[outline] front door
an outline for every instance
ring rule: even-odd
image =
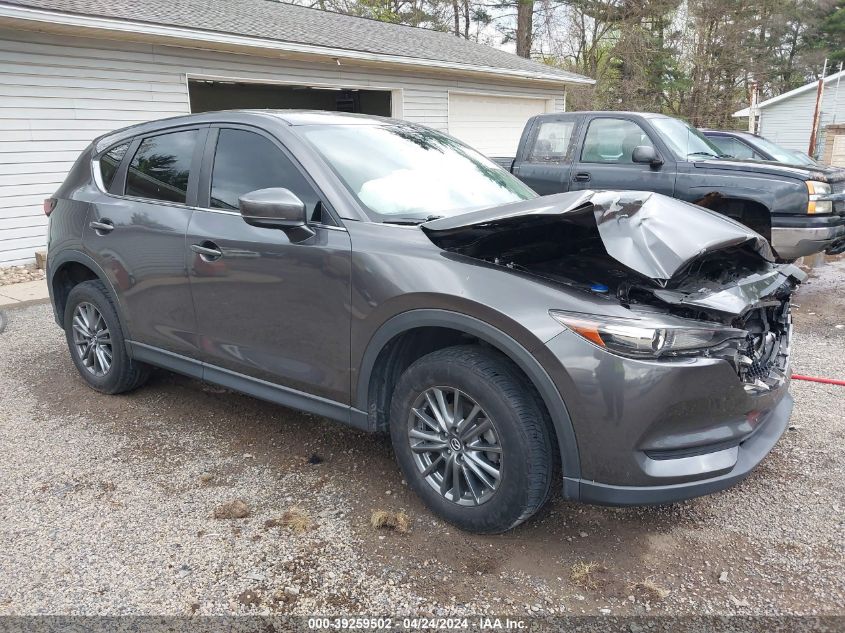
[[[200,190],[201,209],[194,212],[188,231],[186,247],[193,299],[197,314],[199,343],[204,362],[219,368],[342,403],[349,404],[350,366],[350,308],[351,247],[348,233],[335,222],[321,195],[276,139],[248,127],[211,128],[203,171],[211,176]],[[238,209],[238,197],[248,192],[269,187],[283,187],[295,193],[307,206],[314,236],[304,240],[280,230],[247,225]]]
[[[84,238],[85,248],[106,273],[116,291],[126,319],[126,336],[135,342],[196,358],[195,318],[184,254],[185,238],[196,194],[196,184],[207,127],[180,129],[137,138],[130,142],[111,148],[99,158],[95,166],[109,195],[99,195],[94,203]]]
[[[675,170],[664,155],[667,164],[657,167],[632,161],[633,148],[642,145],[654,147],[653,143],[646,132],[633,120],[614,117],[596,117],[589,122],[580,154],[572,168],[570,178],[572,190],[631,190],[650,191],[673,196],[675,183]]]

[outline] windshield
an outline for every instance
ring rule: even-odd
[[[298,130],[327,162],[349,190],[376,220],[387,222],[405,221],[418,222],[434,217],[453,216],[469,210],[534,198],[537,194],[495,163],[454,139],[430,129],[397,123],[374,125],[324,125],[302,126]]]
[[[704,136],[695,128],[680,120],[666,117],[662,117],[649,120],[660,134],[663,140],[678,158],[685,160],[701,160],[709,158],[719,157],[724,155],[719,148]]]
[[[805,154],[784,148],[762,137],[755,136],[751,142],[761,150],[772,156],[773,160],[783,163],[795,165],[810,165],[815,164],[814,160]]]

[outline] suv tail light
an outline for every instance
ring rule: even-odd
[[[43,201],[43,208],[45,215],[49,217],[52,212],[55,208],[57,203],[57,198],[48,198]]]

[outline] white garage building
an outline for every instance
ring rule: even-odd
[[[148,120],[193,112],[233,108],[310,108],[395,116],[449,132],[489,155],[512,155],[526,119],[534,114],[565,110],[566,85],[592,80],[444,33],[359,18],[265,0],[0,0],[0,265],[28,262],[46,244],[42,200],[52,194],[81,150],[95,137],[113,129]]]

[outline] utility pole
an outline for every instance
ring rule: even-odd
[[[808,151],[807,154],[812,157],[814,157],[815,148],[820,116],[820,111],[824,90],[824,84],[828,60],[825,58],[822,76],[818,82],[816,100],[812,124]]]
[[[748,131],[753,134],[756,134],[757,130],[757,107],[759,96],[758,81],[752,81],[750,88],[750,101],[748,123]]]

